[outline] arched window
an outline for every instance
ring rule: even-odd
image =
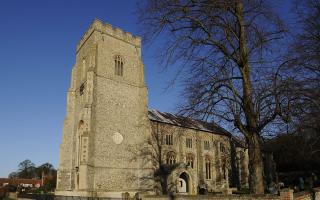
[[[83,128],[84,122],[83,120],[80,120],[78,124],[78,129],[79,129]]]
[[[166,145],[173,145],[173,135],[171,134],[166,134],[165,139],[166,139],[165,143],[166,141]]]
[[[191,167],[192,169],[194,165],[194,158],[193,154],[189,153],[188,155],[187,153],[186,159],[187,165]]]
[[[226,163],[227,165],[226,156],[225,155],[221,155],[221,163],[222,173],[222,177],[225,181],[227,177],[227,168]]]
[[[116,55],[118,56],[115,56],[114,60],[115,64],[115,75],[119,76],[123,76],[123,67],[124,63],[123,59],[120,55]]]
[[[167,164],[175,164],[176,162],[176,154],[173,152],[168,152],[167,155]]]
[[[223,143],[220,143],[220,151],[221,153],[225,153],[226,152],[225,147]]]
[[[211,179],[211,160],[209,156],[206,156],[205,159],[205,166],[206,172],[205,170],[206,174],[206,179]]]
[[[210,142],[208,141],[204,141],[204,149],[206,150],[210,150]]]
[[[192,138],[186,138],[186,147],[188,148],[192,148]]]

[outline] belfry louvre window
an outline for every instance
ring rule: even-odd
[[[204,148],[205,150],[209,150],[210,148],[210,142],[208,141],[204,141]]]
[[[186,138],[186,147],[188,148],[192,148],[192,139],[190,138]]]
[[[205,168],[206,172],[205,170],[206,175],[206,179],[211,179],[211,161],[209,157],[206,157],[205,160]]]
[[[123,59],[120,55],[116,55],[118,56],[115,56],[114,63],[115,61],[115,75],[119,76],[123,76],[123,68],[124,64]]]
[[[166,141],[166,145],[173,145],[173,135],[171,134],[167,134],[165,139],[166,139],[165,143]]]

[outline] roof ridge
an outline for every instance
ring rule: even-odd
[[[167,112],[162,112],[158,110],[154,109],[148,109],[148,116],[150,120],[166,123],[182,127],[198,130],[209,132],[222,135],[231,136],[232,134],[225,129],[214,122],[209,122],[196,119],[190,117],[186,117],[182,115],[178,115]]]

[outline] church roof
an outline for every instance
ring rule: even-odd
[[[148,111],[148,115],[150,120],[178,126],[202,131],[208,132],[216,134],[230,136],[231,138],[231,133],[230,133],[223,128],[214,123],[210,123],[186,117],[180,116],[173,114],[165,112],[161,112],[157,110],[153,109],[152,109]]]

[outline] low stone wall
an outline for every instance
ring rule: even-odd
[[[17,192],[9,192],[8,194],[8,198],[13,199],[17,199]]]
[[[25,194],[21,193],[17,195],[18,200],[54,200],[55,198],[55,196],[51,194]]]
[[[174,196],[174,200],[320,200],[320,188],[316,188],[311,192],[305,192],[293,193],[293,189],[285,189],[281,190],[280,195],[268,195],[270,194],[262,195],[237,195],[233,194],[229,195],[225,194],[205,195],[178,195]],[[114,200],[118,198],[99,198],[87,197],[59,196],[55,196],[55,200],[110,200]],[[166,196],[143,195],[140,200],[169,200],[170,198]],[[130,197],[127,196],[119,199],[126,200],[136,200],[132,196]],[[39,200],[48,200],[46,199],[36,199]]]
[[[296,193],[293,194],[293,200],[320,200],[320,188],[314,188],[313,191],[307,191]]]
[[[182,196],[176,196],[175,195],[174,200],[280,200],[279,196],[273,195],[216,195],[210,196],[212,195],[194,196],[186,196],[180,195]],[[167,200],[169,199],[168,196],[147,196],[143,198],[141,199],[143,200]]]
[[[175,196],[174,200],[320,200],[320,188],[316,188],[311,192],[305,192],[293,193],[293,189],[285,189],[281,190],[280,195],[217,195],[189,196],[185,196],[181,195]],[[145,196],[141,199],[144,200],[169,200],[168,196]]]
[[[109,197],[111,198],[103,197],[88,197],[72,196],[55,196],[54,200],[136,200],[133,197],[129,198],[115,198]],[[142,200],[144,200],[143,198]]]
[[[294,200],[313,200],[313,194],[311,192],[307,192],[305,191],[303,192],[296,193],[292,196],[294,196]]]
[[[320,187],[318,188],[316,188],[314,189],[315,193],[315,200],[320,200]]]

